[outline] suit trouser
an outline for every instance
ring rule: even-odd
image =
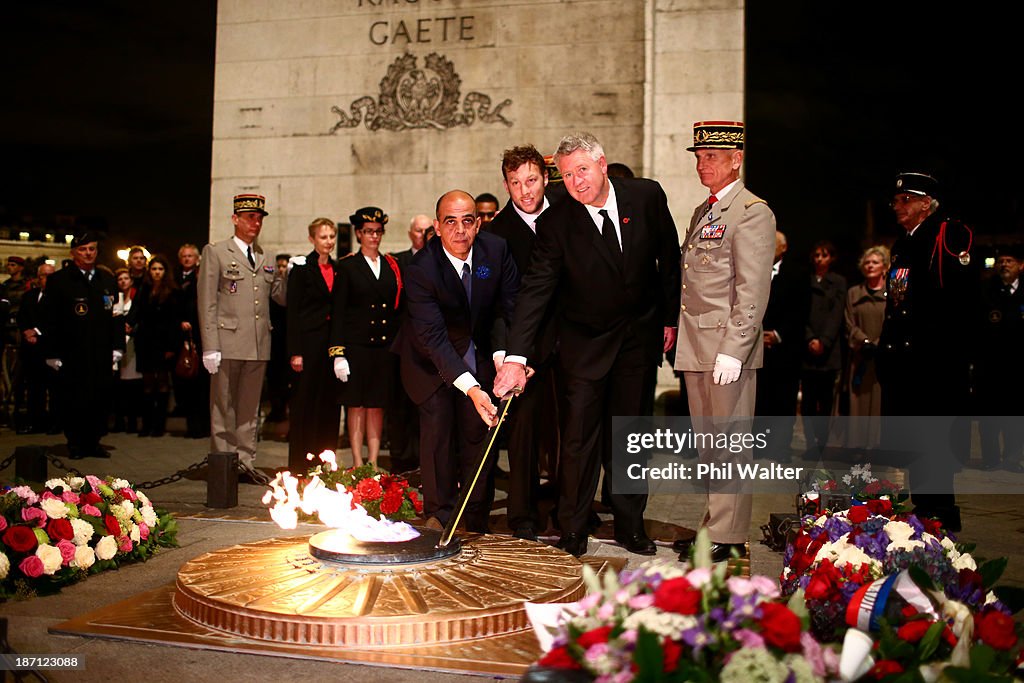
[[[713,384],[713,372],[685,371],[684,373],[694,433],[743,433],[751,429],[756,397],[756,375],[753,370],[743,369],[737,381],[724,385]],[[742,543],[748,540],[752,511],[752,493],[718,493],[709,491],[705,518],[703,524],[708,530],[710,541],[720,543]],[[700,447],[699,452],[701,462],[719,463],[724,462],[748,463],[753,460],[750,448],[738,453]]]
[[[223,359],[218,372],[211,377],[210,411],[211,415],[211,451],[216,452],[238,452],[239,463],[255,467],[258,415],[263,381],[266,368],[266,361]]]
[[[443,524],[447,524],[454,511],[459,494],[460,478],[463,486],[468,485],[477,469],[487,431],[487,427],[478,414],[472,401],[459,390],[447,385],[443,385],[419,406],[421,470],[425,517],[435,517]],[[476,483],[463,520],[470,531],[483,531],[487,524],[493,488],[492,483],[494,454]],[[452,452],[452,435],[454,429],[458,446],[458,454]]]
[[[515,399],[511,407],[512,411],[508,446],[509,458],[508,525],[513,531],[524,526],[536,527],[538,523],[539,477],[539,456],[543,446],[557,458],[558,438],[557,431],[545,428],[544,412],[558,412],[554,367],[545,365],[538,369],[523,394]]]
[[[611,477],[612,455],[612,417],[648,414],[651,402],[645,399],[655,367],[646,361],[635,339],[630,336],[620,351],[608,373],[599,379],[587,379],[565,372],[566,388],[566,414],[562,444],[558,514],[562,532],[587,536],[588,524],[603,465],[606,477]],[[647,494],[619,494],[612,490],[609,502],[613,510],[616,536],[645,532],[643,516],[647,501]]]

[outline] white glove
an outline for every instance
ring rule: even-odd
[[[716,357],[713,373],[713,380],[715,384],[724,385],[734,382],[739,378],[742,367],[742,361],[736,358],[719,352]]]
[[[338,380],[342,382],[347,382],[350,374],[350,367],[347,359],[343,357],[336,357],[334,360],[334,373]]]
[[[112,362],[115,364],[119,362],[123,357],[123,352],[119,350],[112,350]]]
[[[62,365],[62,361],[59,359],[45,359],[46,366],[47,365],[55,371],[59,371],[59,370]]]
[[[302,255],[297,256],[293,256],[289,259],[287,267],[287,272],[291,273],[290,272],[294,266],[304,266],[306,263],[306,256]]]
[[[217,374],[222,359],[222,355],[220,351],[203,351],[203,364],[210,375]]]

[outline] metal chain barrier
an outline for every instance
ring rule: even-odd
[[[13,463],[15,459],[15,455],[13,453],[12,455],[0,462],[0,472],[6,469]]]
[[[207,465],[208,457],[207,455],[200,460],[168,476],[155,480],[142,482],[135,485],[135,489],[150,489],[179,481],[188,474],[199,470]]]
[[[49,452],[44,455],[53,465],[59,469],[66,471],[78,477],[84,477],[83,473],[73,467],[65,465],[61,459]]]

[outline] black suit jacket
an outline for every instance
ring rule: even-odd
[[[628,332],[638,336],[646,357],[653,366],[661,362],[664,326],[677,326],[680,292],[680,257],[678,235],[660,184],[647,179],[613,179],[623,238],[623,266],[620,271],[593,220],[583,205],[569,196],[543,213],[537,223],[538,233],[529,268],[524,276],[509,339],[508,353],[529,357],[551,300],[557,300],[560,356],[563,367],[572,374],[588,379],[599,379],[608,372]]]
[[[778,273],[771,281],[769,300],[765,310],[762,326],[763,331],[776,331],[782,340],[765,349],[764,366],[789,367],[795,374],[798,370],[802,355],[807,343],[804,335],[807,322],[810,300],[809,274],[794,259],[783,257]]]
[[[404,274],[407,314],[392,349],[401,356],[401,377],[410,398],[417,404],[422,403],[444,384],[452,385],[455,379],[470,369],[462,358],[472,340],[475,344],[477,372],[473,376],[485,387],[490,387],[495,374],[492,358],[491,332],[495,317],[501,316],[508,320],[515,303],[518,275],[506,242],[482,230],[475,238],[472,255],[472,302],[468,301],[461,280],[443,250],[440,238],[431,239],[412,259]]]
[[[487,226],[488,231],[506,240],[521,279],[528,269],[537,238],[535,233],[515,209],[510,199],[505,206]],[[531,365],[538,366],[544,363],[555,350],[557,339],[557,327],[556,323],[557,296],[548,307],[541,323],[534,347],[528,356]],[[500,318],[496,323],[494,334],[494,349],[506,349],[508,341],[508,328]]]
[[[318,261],[319,256],[315,250],[306,257],[306,264],[294,266],[288,276],[286,315],[287,353],[289,357],[298,355],[303,356],[304,364],[319,361],[326,361],[330,342],[331,320],[334,304],[334,298],[321,273]],[[338,281],[338,263],[332,259],[331,263],[334,270],[335,287]]]

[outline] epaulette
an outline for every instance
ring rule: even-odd
[[[754,198],[745,204],[745,209],[749,209],[752,205],[760,203],[767,205],[766,200],[759,198]]]

